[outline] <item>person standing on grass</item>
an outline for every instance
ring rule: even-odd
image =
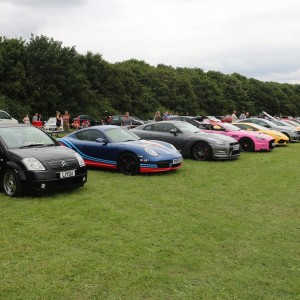
[[[23,118],[23,122],[26,124],[30,124],[30,119],[28,114]]]
[[[161,115],[160,111],[158,111],[155,113],[154,120],[156,122],[164,120],[163,119]]]
[[[34,113],[36,114],[32,117],[32,122],[34,122],[38,121],[38,113]]]
[[[124,127],[130,128],[132,125],[132,120],[129,115],[129,112],[126,112],[124,116],[121,120],[121,126]]]
[[[69,111],[65,111],[64,115],[62,116],[63,124],[63,130],[67,132],[69,131],[70,127],[70,116],[68,112]]]
[[[60,130],[61,124],[61,115],[59,111],[56,111],[56,129],[59,130]]]
[[[237,114],[236,116],[236,111],[234,110],[231,116],[231,119],[232,123],[237,121],[238,119]]]
[[[245,113],[241,113],[239,117],[239,120],[243,120],[246,119],[246,114]]]

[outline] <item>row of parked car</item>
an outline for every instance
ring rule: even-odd
[[[163,172],[178,169],[182,167],[183,158],[192,158],[198,161],[238,159],[242,151],[270,151],[277,145],[283,145],[291,141],[300,141],[300,132],[295,126],[293,130],[298,134],[294,138],[272,130],[273,136],[259,131],[254,122],[249,119],[235,124],[228,124],[215,121],[205,120],[197,127],[185,121],[175,120],[152,122],[138,126],[131,130],[115,125],[106,125],[92,126],[75,131],[62,138],[56,139],[41,129],[30,125],[6,122],[0,124],[0,158],[1,185],[6,195],[13,197],[21,195],[26,192],[33,191],[42,193],[53,190],[79,187],[84,185],[87,180],[87,166],[117,170],[127,175],[135,175],[141,173]],[[251,126],[246,128],[242,126]]]

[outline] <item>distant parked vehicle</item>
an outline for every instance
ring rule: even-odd
[[[43,127],[44,131],[49,132],[55,131],[57,130],[61,130],[61,131],[63,130],[63,126],[61,124],[60,128],[57,128],[56,123],[56,117],[51,117],[48,119],[49,120],[45,122]]]
[[[73,119],[73,123],[77,124],[79,127],[80,128],[84,128],[97,125],[100,125],[100,123],[90,116],[88,115],[79,115],[79,116]]]
[[[205,132],[218,134],[232,137],[240,143],[241,148],[244,152],[263,151],[269,151],[273,149],[275,145],[275,139],[268,135],[262,133],[258,133],[245,130],[242,130],[236,126],[228,123],[221,123],[219,122],[214,124],[208,123],[203,123],[202,125]]]
[[[114,115],[108,120],[107,124],[110,125],[114,125],[121,126],[121,121],[124,116],[125,115]],[[132,121],[132,127],[136,127],[137,126],[142,125],[145,123],[137,117],[133,116],[130,116],[130,117]]]
[[[181,121],[187,122],[197,127],[199,127],[200,123],[200,122],[195,119],[195,117],[189,116],[172,116],[171,118],[172,120]]]
[[[298,141],[300,140],[300,131],[297,131],[296,127],[295,129],[294,129],[287,126],[278,125],[276,122],[276,120],[272,120],[272,121],[266,119],[260,118],[248,118],[250,119],[240,120],[238,122],[248,123],[252,123],[260,125],[270,129],[273,129],[281,132],[286,135],[289,139],[289,140],[293,142]]]
[[[289,142],[289,138],[284,134],[276,130],[266,128],[266,127],[258,125],[259,124],[250,123],[239,122],[235,123],[232,123],[232,125],[234,125],[238,127],[243,130],[246,130],[256,132],[260,132],[268,135],[274,138],[275,140],[275,144],[278,145],[285,145]]]
[[[0,110],[0,124],[3,123],[18,123],[18,121],[10,116],[8,113],[2,110]]]

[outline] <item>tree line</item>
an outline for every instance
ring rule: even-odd
[[[133,59],[116,63],[110,63],[104,60],[101,54],[89,52],[83,55],[77,52],[75,47],[64,47],[61,42],[45,36],[32,36],[29,40],[0,37],[0,109],[8,111],[12,116],[20,120],[27,114],[42,113],[45,117],[54,116],[57,110],[62,111],[67,110],[74,116],[81,114],[88,114],[98,119],[107,112],[112,115],[128,111],[132,114],[145,119],[153,116],[155,111],[169,111],[193,115],[224,115],[234,110],[238,112],[249,111],[251,115],[257,115],[264,110],[273,115],[300,115],[300,84],[284,84],[273,82],[264,82],[235,73],[228,75],[213,71],[206,72],[199,68],[176,68],[160,64],[156,66],[152,66],[143,61]]]

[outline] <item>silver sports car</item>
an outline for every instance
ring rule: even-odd
[[[206,133],[194,126],[186,122],[178,121],[162,121],[149,124],[144,124],[131,130],[142,139],[152,140],[152,139],[164,141],[174,145],[181,153],[183,157],[191,157],[196,160],[223,160],[236,158],[240,156],[240,145],[236,140],[230,137],[216,134]]]

